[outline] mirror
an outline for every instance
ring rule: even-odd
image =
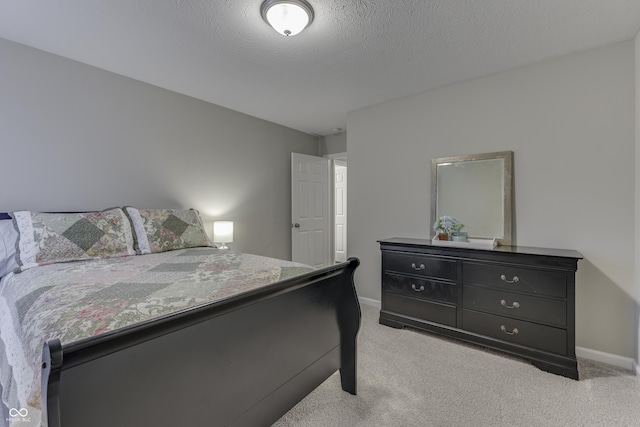
[[[440,216],[453,216],[465,225],[463,230],[468,233],[469,238],[496,239],[500,245],[510,245],[512,236],[512,185],[513,151],[500,152],[432,159],[431,170],[431,236],[434,237],[433,225]]]

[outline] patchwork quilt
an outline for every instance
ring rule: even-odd
[[[1,417],[0,425],[39,426],[40,392],[40,367],[43,342],[56,337],[66,344],[177,311],[219,300],[311,271],[312,267],[281,260],[211,248],[191,248],[153,254],[53,264],[36,267],[17,274],[8,274],[0,283],[0,379],[3,389],[3,401],[10,412],[9,417]]]

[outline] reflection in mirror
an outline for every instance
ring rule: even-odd
[[[513,151],[441,158],[432,160],[431,224],[444,215],[456,217],[463,225],[470,238],[498,239],[499,244],[507,245],[511,244],[512,204],[512,173]]]

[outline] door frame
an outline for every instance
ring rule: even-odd
[[[347,152],[336,153],[326,154],[322,156],[331,160],[330,187],[330,209],[332,214],[330,216],[330,244],[331,252],[330,261],[331,265],[335,264],[335,160],[342,159],[347,160],[348,157]],[[348,237],[347,239],[347,249],[348,247]],[[348,215],[347,217],[347,224],[348,222]],[[347,194],[347,200],[348,198],[348,192]]]

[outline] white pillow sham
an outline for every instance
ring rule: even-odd
[[[4,220],[0,220],[0,277],[3,277],[9,273],[14,271],[18,266],[15,258],[16,248],[16,243],[18,239],[18,233],[15,229],[12,220],[2,219]]]

